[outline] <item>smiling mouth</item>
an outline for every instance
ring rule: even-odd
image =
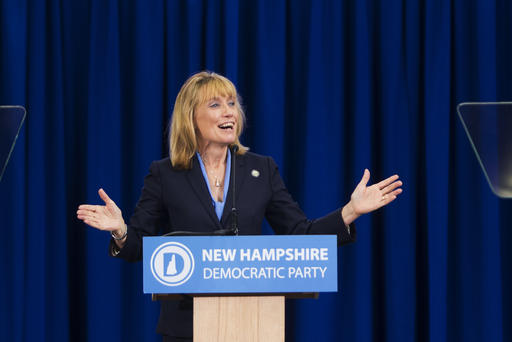
[[[227,130],[233,130],[234,128],[234,122],[228,122],[224,123],[218,126],[220,129]]]

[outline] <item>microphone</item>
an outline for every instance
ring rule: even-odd
[[[233,233],[231,229],[220,229],[222,230],[208,231],[201,232],[193,231],[172,231],[167,233],[161,236],[215,236],[220,236],[233,235]]]
[[[231,213],[232,211],[231,230],[234,235],[238,235],[239,231],[238,226],[238,212],[236,206],[236,180],[235,176],[236,174],[235,170],[236,166],[236,154],[239,148],[236,144],[231,146],[231,150],[232,154],[231,159],[231,177],[233,184],[232,190],[233,195],[232,206]]]

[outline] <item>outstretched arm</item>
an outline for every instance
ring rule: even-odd
[[[370,173],[368,169],[365,169],[363,177],[355,189],[351,196],[351,200],[342,208],[341,213],[343,220],[347,226],[350,224],[361,215],[371,212],[384,206],[395,200],[396,198],[402,191],[401,187],[402,183],[399,179],[399,175],[394,175],[378,183],[368,186],[367,185],[370,178]]]

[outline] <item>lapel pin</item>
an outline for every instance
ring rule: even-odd
[[[260,176],[260,172],[258,170],[254,169],[251,171],[251,175],[256,178],[258,178]]]

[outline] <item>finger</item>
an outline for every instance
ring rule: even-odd
[[[392,195],[396,197],[397,196],[403,192],[404,191],[400,188],[395,190],[391,193],[389,194]]]
[[[115,204],[114,201],[112,201],[105,191],[101,188],[100,188],[98,192],[98,193],[100,197],[105,203],[106,204]]]
[[[77,218],[83,220],[98,220],[98,216],[93,213],[79,213],[78,215],[77,213]]]
[[[385,194],[387,194],[391,192],[397,188],[403,185],[401,181],[396,181],[382,189],[381,191]]]
[[[94,212],[100,211],[103,206],[95,205],[91,205],[83,204],[78,207],[79,210],[88,210]]]
[[[374,185],[378,186],[379,189],[382,189],[389,185],[398,179],[399,177],[398,175],[394,175]]]
[[[102,211],[100,210],[96,210],[82,209],[78,209],[77,212],[77,214],[84,215],[92,215],[96,213],[100,213]]]
[[[400,194],[404,191],[400,188],[399,188],[390,193],[383,196],[382,197],[382,203],[381,201],[382,206],[384,206],[395,200],[399,194]]]
[[[389,194],[387,195],[382,196],[381,207],[386,205],[390,203],[396,199],[396,195]]]
[[[361,180],[357,186],[358,187],[366,187],[367,184],[370,178],[370,171],[367,169],[365,169]]]

